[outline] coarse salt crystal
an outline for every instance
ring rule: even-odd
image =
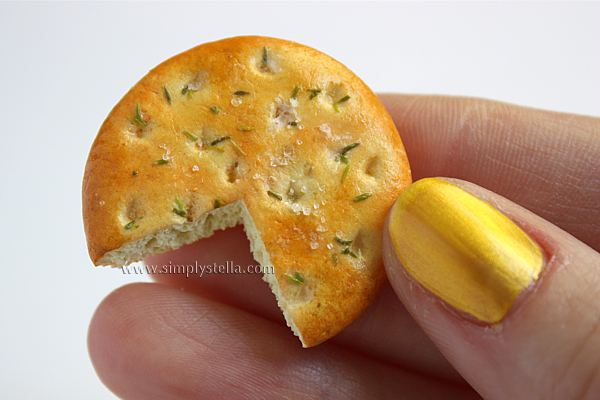
[[[329,135],[331,134],[331,129],[325,122],[318,127],[320,131]]]
[[[197,81],[193,81],[195,82],[192,82],[187,85],[189,90],[199,90],[201,87],[201,82]]]
[[[160,144],[159,147],[165,150],[166,150],[166,154],[169,155],[170,153],[170,151],[166,145],[167,144]]]

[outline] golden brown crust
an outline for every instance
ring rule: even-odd
[[[390,117],[374,93],[357,77],[340,63],[313,49],[288,41],[263,37],[236,37],[198,46],[160,64],[135,85],[114,108],[104,123],[92,147],[86,167],[83,185],[83,214],[90,255],[96,265],[105,263],[104,256],[124,245],[175,225],[197,220],[215,207],[216,198],[226,203],[244,201],[269,254],[286,312],[293,319],[307,347],[320,343],[345,328],[369,306],[385,281],[381,255],[381,230],[389,207],[411,180],[409,167],[401,140]],[[346,153],[349,165],[339,158],[343,148],[354,143],[361,143]],[[297,272],[301,274],[304,284],[288,279]],[[349,245],[339,244],[335,236],[354,241]],[[354,201],[355,197],[365,193],[372,195],[363,201]],[[210,147],[217,138],[231,137]],[[138,103],[141,119],[135,120]],[[169,105],[165,87],[172,98]],[[183,92],[186,84],[192,95]],[[239,90],[250,94],[233,94]],[[169,162],[157,164],[161,158]]]

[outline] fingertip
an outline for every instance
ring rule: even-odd
[[[498,398],[546,398],[560,393],[559,398],[583,398],[582,393],[598,395],[600,357],[593,349],[600,345],[600,335],[596,332],[600,315],[600,296],[595,283],[600,281],[600,255],[555,226],[504,198],[468,182],[445,178],[447,183],[458,186],[459,198],[443,189],[437,194],[427,190],[415,190],[419,183],[408,188],[390,211],[384,233],[384,260],[390,281],[398,296],[422,328],[455,367],[482,395]],[[511,221],[506,225],[495,214],[500,212]],[[521,233],[507,227],[514,224]],[[476,205],[478,201],[491,206]],[[432,203],[431,196],[438,198]]]

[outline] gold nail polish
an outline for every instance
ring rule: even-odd
[[[543,255],[540,247],[512,221],[488,204],[455,185],[439,179],[429,178],[415,182],[404,191],[393,207],[390,217],[389,230],[395,250],[406,271],[427,289],[458,310],[465,312],[484,322],[492,324],[499,322],[507,313],[520,293],[537,279],[543,264]]]

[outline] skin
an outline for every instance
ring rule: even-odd
[[[600,254],[600,119],[538,110],[485,100],[435,96],[381,95],[403,138],[415,180],[434,176],[445,177],[498,208],[538,242],[546,254],[543,277],[521,295],[501,325],[491,329],[451,309],[411,279],[389,249],[389,234],[384,232],[386,267],[390,283],[373,306],[355,323],[339,335],[316,348],[304,349],[286,326],[272,294],[259,275],[205,275],[201,278],[166,274],[153,276],[155,284],[133,284],[117,289],[100,304],[89,326],[88,347],[93,364],[103,384],[123,399],[274,398],[483,398],[496,399],[533,398],[598,398],[600,394]],[[146,260],[149,265],[231,262],[241,265],[255,265],[243,229],[238,226],[181,249]]]

